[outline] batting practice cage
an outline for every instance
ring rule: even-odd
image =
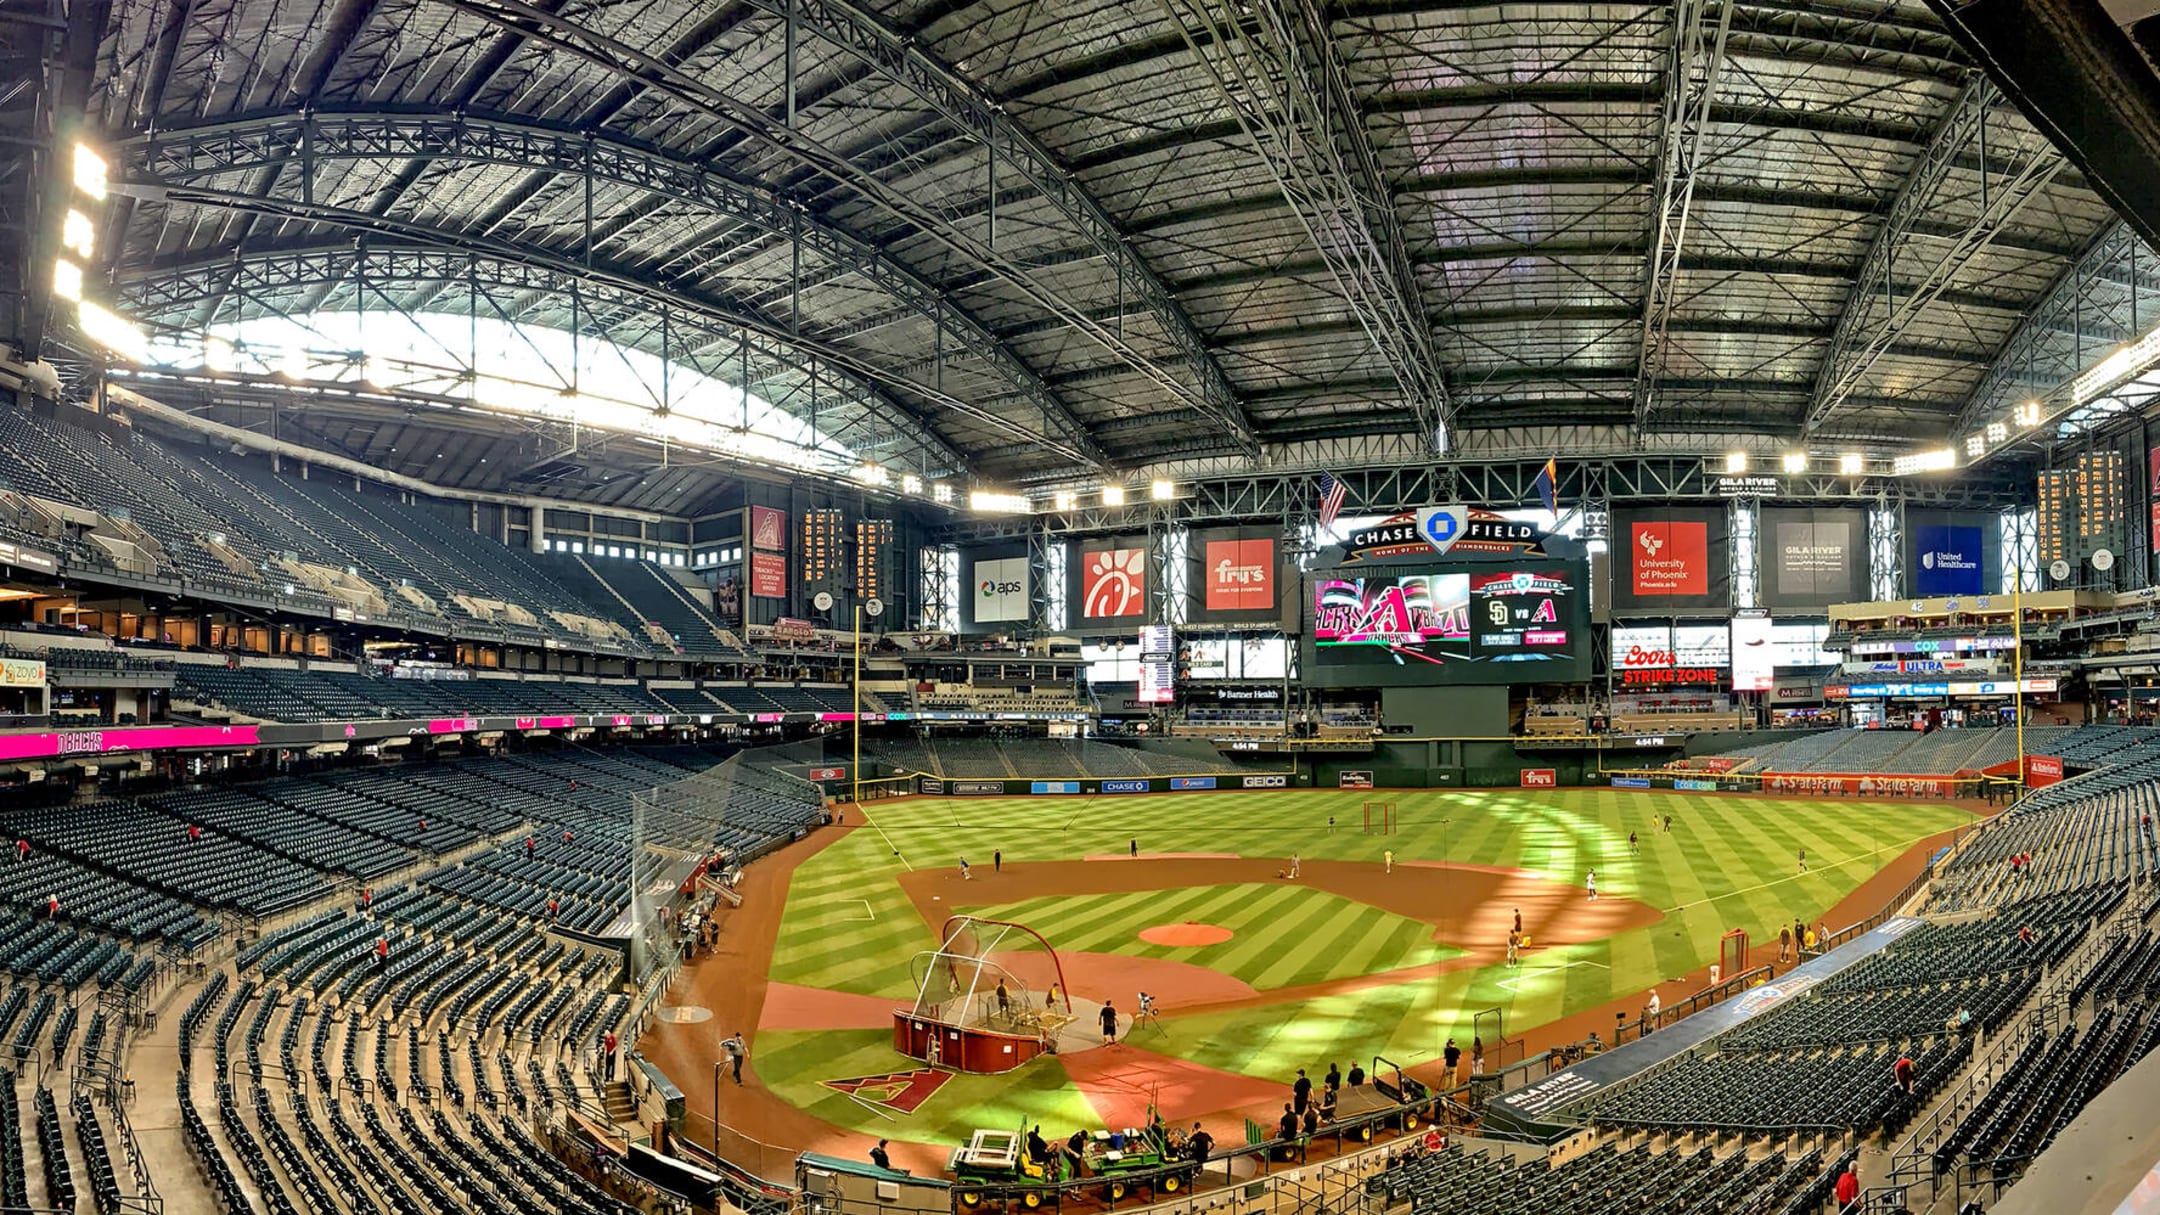
[[[895,1050],[935,1066],[970,1072],[1010,1071],[1042,1053],[1056,1053],[1063,1035],[1085,1032],[1078,1022],[1058,957],[1045,938],[1023,925],[962,915],[945,921],[938,948],[917,954],[910,969],[918,995],[911,1010],[895,1012]]]

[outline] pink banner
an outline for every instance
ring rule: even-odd
[[[204,726],[200,727],[150,727],[95,731],[49,732],[0,736],[0,761],[190,747],[226,747],[259,745],[257,726]]]
[[[434,734],[442,734],[466,732],[479,729],[479,719],[470,717],[448,719],[434,719],[429,722],[429,733]]]

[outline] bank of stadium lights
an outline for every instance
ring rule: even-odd
[[[1150,498],[1155,501],[1167,501],[1174,500],[1176,495],[1176,487],[1174,482],[1166,479],[1157,479],[1152,481],[1150,488]]]
[[[82,300],[83,279],[81,267],[77,263],[63,258],[55,261],[53,287],[56,296],[67,301],[78,303]]]
[[[924,491],[924,483],[921,477],[913,474],[903,474],[901,481],[901,489],[904,494],[915,496],[921,496]]]
[[[1032,508],[1030,500],[1024,495],[981,490],[974,490],[969,493],[969,509],[982,513],[1003,514],[1028,514]]]
[[[2041,419],[2041,403],[2037,400],[2030,400],[2017,405],[2012,418],[2019,427],[2029,429],[2038,425]]]
[[[867,486],[881,488],[890,484],[890,472],[882,466],[872,463],[866,463],[859,466],[854,473],[855,479]]]
[[[2082,406],[2096,398],[2110,393],[2127,381],[2147,372],[2160,360],[2160,327],[2156,327],[2134,341],[2122,345],[2097,364],[2072,380],[2070,387],[2072,407]]]
[[[1745,474],[1749,467],[1749,459],[1747,453],[1739,451],[1729,452],[1725,457],[1723,467],[1726,475],[1738,475]]]
[[[81,300],[78,305],[78,326],[86,336],[132,362],[143,363],[149,360],[149,343],[141,329],[126,319],[89,300]]]
[[[1864,457],[1858,453],[1845,453],[1840,456],[1838,465],[1840,475],[1849,476],[1859,476],[1864,473],[1865,465]]]
[[[1986,440],[1991,445],[2002,443],[2008,438],[2009,430],[2007,424],[1998,421],[1987,424],[1985,431]]]
[[[1105,485],[1101,491],[1101,502],[1104,507],[1120,507],[1126,504],[1126,489],[1121,485]]]
[[[149,356],[149,342],[143,331],[133,322],[84,297],[85,278],[82,267],[94,256],[96,244],[95,223],[85,211],[70,205],[63,214],[60,234],[62,255],[55,260],[52,283],[55,296],[77,305],[77,326],[86,338],[133,362],[146,362]],[[86,144],[75,144],[71,161],[73,187],[82,198],[98,203],[106,199],[109,185],[108,167],[103,157]]]
[[[1053,510],[1060,513],[1068,513],[1077,509],[1078,501],[1078,494],[1073,491],[1058,491],[1053,494]]]
[[[1968,460],[1977,460],[1986,453],[1986,440],[1983,434],[1977,432],[1968,436],[1965,441],[1965,453]]]
[[[1957,454],[1954,448],[1947,447],[1893,457],[1892,474],[1900,476],[1949,470],[1957,467]]]
[[[949,505],[953,503],[955,494],[954,488],[948,484],[940,482],[931,485],[931,495],[934,502],[943,505]]]
[[[94,201],[106,200],[109,181],[108,165],[101,155],[87,145],[78,142],[74,148],[72,164],[73,182],[77,189]]]
[[[1809,464],[1809,456],[1803,452],[1793,452],[1783,455],[1781,464],[1783,472],[1787,474],[1801,474],[1806,472]]]

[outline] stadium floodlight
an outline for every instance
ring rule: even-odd
[[[1119,507],[1124,505],[1126,501],[1126,491],[1122,485],[1105,485],[1101,492],[1102,504],[1106,507]]]
[[[1863,474],[1865,464],[1863,455],[1859,453],[1844,453],[1839,460],[1839,471],[1841,475],[1856,476]]]
[[[889,471],[877,464],[865,462],[854,471],[856,479],[867,486],[882,487],[889,483],[890,476]]]
[[[387,387],[389,380],[389,368],[386,361],[375,357],[368,357],[363,360],[362,369],[362,378],[365,383],[373,387],[380,388]]]
[[[147,362],[149,355],[148,340],[140,328],[130,321],[88,300],[78,302],[78,325],[86,336],[132,362]]]
[[[1965,441],[1965,447],[1966,455],[1969,460],[1977,459],[1985,453],[1986,447],[1986,440],[1984,435],[1977,432],[1968,436]]]
[[[951,504],[954,499],[954,490],[951,485],[941,482],[932,484],[931,493],[934,502],[941,504]]]
[[[1957,468],[1957,456],[1954,448],[1947,447],[1894,457],[1892,463],[1893,475],[1903,476],[1918,473],[1942,471]]]
[[[310,362],[308,353],[304,346],[294,345],[285,348],[280,358],[280,371],[286,378],[297,381],[307,378],[310,370]]]
[[[902,492],[911,495],[922,495],[924,483],[920,476],[912,474],[903,474],[901,481]]]
[[[1724,472],[1729,475],[1745,474],[1750,466],[1747,452],[1735,451],[1727,454],[1724,459]]]
[[[969,505],[972,510],[985,513],[1016,514],[1028,513],[1032,507],[1030,501],[1025,495],[978,490],[969,492]]]
[[[106,199],[109,181],[107,164],[103,157],[88,146],[79,142],[74,146],[73,161],[73,184],[91,199],[101,201]]]
[[[1804,452],[1791,452],[1784,455],[1782,459],[1782,467],[1784,472],[1788,474],[1799,474],[1807,471],[1809,460],[1808,455]]]
[[[2000,444],[2006,440],[2009,432],[2007,424],[1998,421],[1988,423],[1985,429],[1986,440],[1991,444]]]
[[[1162,479],[1157,479],[1152,482],[1150,491],[1151,499],[1158,501],[1167,501],[1175,498],[1175,485],[1173,481]]]
[[[82,297],[83,277],[81,267],[72,261],[65,259],[60,259],[55,262],[53,284],[54,293],[60,298],[72,302],[79,302]]]
[[[237,366],[236,348],[232,342],[220,336],[214,335],[206,335],[203,341],[204,364],[207,369],[214,372],[232,372]]]
[[[62,226],[62,245],[86,261],[93,257],[95,246],[95,227],[89,217],[71,206],[65,213]]]
[[[1053,509],[1058,512],[1070,512],[1077,508],[1078,495],[1072,491],[1057,491],[1053,496]]]
[[[2024,428],[2030,428],[2039,424],[2041,413],[2041,406],[2039,400],[2029,400],[2018,405],[2014,413],[2014,420],[2017,425]]]

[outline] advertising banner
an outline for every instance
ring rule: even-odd
[[[47,683],[47,671],[45,661],[9,658],[0,660],[0,686],[15,687],[44,687]]]
[[[751,548],[775,552],[785,551],[786,531],[786,512],[772,508],[753,506],[750,510],[750,525],[749,532]]]
[[[1712,792],[1717,791],[1719,785],[1714,781],[1688,778],[1674,779],[1673,786],[1674,790],[1683,791]]]
[[[1255,539],[1208,539],[1203,542],[1201,566],[1202,608],[1206,613],[1249,612],[1271,614],[1276,611],[1276,544],[1273,538]]]
[[[943,795],[946,790],[944,781],[940,778],[929,776],[918,776],[916,781],[918,793],[926,795]]]
[[[1242,777],[1242,787],[1248,789],[1275,788],[1287,788],[1287,775],[1254,775]]]
[[[1217,788],[1217,778],[1213,776],[1198,776],[1196,777],[1172,777],[1170,784],[1172,790],[1179,791],[1213,790]]]
[[[1347,789],[1373,789],[1373,773],[1369,770],[1361,770],[1351,771],[1347,770],[1339,773],[1337,787]]]
[[[2026,783],[2028,787],[2037,788],[2058,783],[2064,778],[2063,761],[2060,757],[2029,754],[2025,757],[2026,767]]]
[[[764,552],[753,552],[750,556],[750,592],[753,597],[766,598],[785,598],[787,581],[786,558],[778,553]]]
[[[1762,512],[1758,547],[1761,563],[1761,603],[1770,608],[1821,608],[1837,603],[1867,599],[1868,554],[1863,513],[1845,509],[1765,508]]]
[[[1002,795],[1004,791],[1003,781],[955,781],[950,783],[951,790],[954,794],[966,796]]]
[[[814,782],[846,780],[847,776],[847,768],[838,766],[814,767],[808,770],[808,779]]]
[[[1938,798],[1956,795],[1955,781],[1941,777],[1844,774],[1772,774],[1764,774],[1761,784],[1762,791],[1805,794],[1839,794],[1873,796]]]
[[[1144,779],[1107,779],[1100,782],[1100,791],[1105,794],[1121,794],[1144,793],[1149,791],[1149,782]]]
[[[1612,602],[1619,609],[1647,609],[1722,608],[1730,601],[1730,564],[1727,511],[1720,507],[1666,507],[1614,511],[1613,531],[1615,553]]]
[[[1730,758],[1720,757],[1714,757],[1703,760],[1703,766],[1706,771],[1714,773],[1726,773],[1732,771],[1736,765],[1736,761]]]
[[[1068,559],[1072,606],[1067,619],[1082,627],[1114,622],[1137,622],[1147,615],[1148,568],[1146,542],[1141,536],[1126,539],[1083,541]]]
[[[1651,783],[1648,778],[1615,776],[1610,779],[1611,788],[1647,789],[1651,788]]]
[[[971,580],[973,584],[973,620],[980,624],[1026,621],[1029,617],[1029,563],[1025,555],[992,560],[978,560],[974,562]]]
[[[1987,590],[1984,580],[1984,532],[1980,526],[1930,524],[1914,526],[1913,593],[1921,597],[1980,594]]]
[[[1030,793],[1035,794],[1078,794],[1081,790],[1080,782],[1073,780],[1039,780],[1031,782]]]
[[[1776,652],[1772,642],[1773,620],[1765,615],[1746,615],[1735,617],[1730,623],[1729,643],[1732,656],[1733,686],[1734,691],[1769,691],[1774,683]]]
[[[1520,788],[1543,788],[1548,789],[1557,787],[1556,769],[1548,768],[1538,768],[1534,769],[1522,769],[1520,773]]]

